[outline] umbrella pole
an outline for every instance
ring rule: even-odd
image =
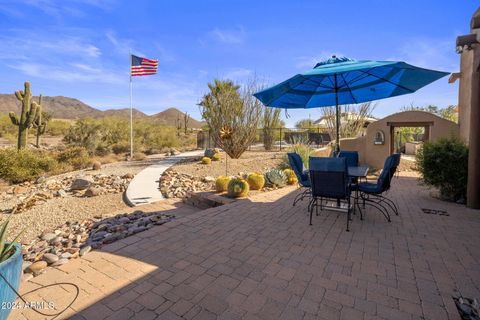
[[[338,101],[338,93],[337,76],[338,75],[334,74],[335,93],[336,107],[336,142],[335,151],[338,153],[340,150],[340,107]]]

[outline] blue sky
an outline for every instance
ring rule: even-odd
[[[51,96],[61,95],[77,98],[99,109],[129,107],[129,101],[129,48],[134,54],[160,59],[159,74],[151,77],[138,77],[134,79],[134,106],[150,115],[169,107],[176,107],[199,118],[198,102],[207,90],[207,83],[215,78],[230,78],[241,83],[255,76],[268,84],[275,84],[295,74],[310,69],[318,61],[335,54],[357,59],[388,60],[402,60],[418,66],[452,72],[459,71],[459,57],[455,52],[455,39],[457,35],[468,33],[470,18],[476,8],[473,0],[447,1],[418,0],[414,1],[257,1],[186,1],[58,0],[1,0],[0,8],[0,93],[11,93],[21,88],[25,80],[30,80],[35,94],[41,93]],[[445,78],[413,94],[379,101],[374,114],[379,117],[398,111],[402,106],[435,104],[441,107],[457,102],[458,85],[448,84]],[[309,115],[314,119],[321,114],[318,110],[291,111],[287,125]]]

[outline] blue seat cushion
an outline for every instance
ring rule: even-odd
[[[362,192],[374,194],[379,193],[381,193],[381,187],[376,183],[363,182],[359,184],[358,185],[358,190]]]

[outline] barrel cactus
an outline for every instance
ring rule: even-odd
[[[220,153],[215,153],[211,158],[212,161],[220,161],[221,157]]]
[[[265,179],[263,175],[263,174],[256,172],[252,173],[250,173],[247,178],[247,181],[251,190],[258,190],[262,189],[265,183]]]
[[[201,161],[202,164],[206,164],[206,165],[211,163],[211,159],[208,157],[203,157]]]
[[[228,185],[231,179],[230,177],[226,176],[220,176],[216,179],[215,183],[216,191],[219,192],[224,192],[228,190]]]
[[[247,195],[249,191],[249,186],[247,181],[243,179],[237,178],[232,178],[228,184],[228,194],[229,196],[234,198],[243,197],[247,196]]]
[[[297,177],[295,173],[292,169],[286,169],[283,171],[287,177],[287,183],[288,185],[292,185],[298,183],[298,181]]]
[[[284,172],[278,169],[273,169],[265,173],[265,180],[267,184],[271,186],[282,187],[286,185],[288,180],[288,179]]]

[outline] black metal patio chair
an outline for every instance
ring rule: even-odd
[[[311,192],[312,198],[309,205],[310,213],[310,225],[312,225],[312,219],[314,206],[316,211],[316,215],[318,215],[318,206],[320,210],[327,209],[332,209],[338,211],[343,211],[347,213],[347,231],[349,231],[349,223],[351,219],[350,213],[351,215],[350,187],[346,161],[346,158],[316,157],[311,157],[309,163],[309,169],[311,185]],[[327,199],[333,199],[339,201],[331,206],[327,206],[322,203]],[[340,200],[346,202],[346,208],[341,206]]]
[[[311,191],[311,185],[308,173],[305,168],[302,159],[299,154],[295,153],[287,153],[289,163],[294,172],[297,177],[300,188],[305,189],[294,198],[293,207],[298,201],[302,201],[305,197],[310,197]]]

